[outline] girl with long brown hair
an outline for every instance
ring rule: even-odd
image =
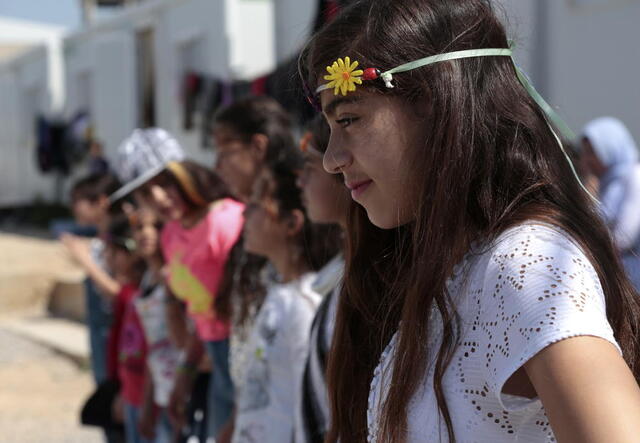
[[[329,146],[324,156],[325,170],[342,175],[354,201],[349,215],[345,278],[329,365],[332,424],[327,441],[428,442],[444,441],[473,442],[584,442],[635,441],[640,434],[639,343],[640,300],[623,272],[607,229],[598,217],[593,201],[576,179],[551,122],[556,118],[531,89],[511,59],[510,42],[489,0],[359,0],[313,38],[303,58],[304,73],[332,130]]]
[[[316,311],[309,333],[309,350],[305,365],[303,380],[299,394],[299,403],[296,416],[294,442],[299,443],[318,443],[323,441],[329,425],[330,413],[327,388],[326,371],[329,351],[335,324],[335,317],[344,269],[343,234],[347,220],[347,210],[350,200],[348,191],[343,185],[339,176],[327,173],[323,167],[323,156],[329,141],[330,129],[322,115],[317,115],[308,126],[300,142],[300,148],[303,154],[304,164],[297,181],[309,219],[315,223],[335,226],[340,228],[340,252],[320,270],[312,288],[324,298]]]
[[[330,225],[314,225],[306,216],[301,193],[296,184],[298,165],[281,162],[263,169],[254,186],[254,192],[245,212],[244,245],[247,251],[267,258],[277,271],[280,281],[268,286],[266,297],[257,314],[247,342],[251,351],[247,360],[244,376],[237,393],[233,443],[261,442],[268,443],[291,442],[293,438],[297,395],[301,385],[309,343],[309,328],[322,297],[311,288],[316,278],[316,271],[325,265],[336,253],[339,247],[338,229]]]

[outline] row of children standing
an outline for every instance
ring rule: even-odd
[[[113,193],[113,186],[95,191],[99,196],[88,201],[101,209],[100,216],[85,221],[100,222],[100,236],[106,245],[104,266],[87,254],[80,241],[68,235],[63,239],[85,268],[100,294],[100,302],[111,307],[107,384],[117,380],[118,392],[109,408],[109,424],[118,422],[121,413],[127,442],[184,441],[189,437],[237,442],[264,441],[321,441],[328,425],[329,409],[324,375],[336,308],[335,295],[343,272],[342,235],[349,196],[341,183],[322,169],[322,156],[330,134],[324,119],[315,120],[297,147],[288,115],[273,99],[250,98],[232,105],[216,116],[214,130],[217,154],[216,171],[185,159],[179,144],[162,129],[137,130],[119,147],[118,174],[123,186]],[[77,183],[73,192],[74,211],[81,222],[86,202],[81,191],[94,177]],[[98,342],[91,344],[95,357],[102,352]],[[117,431],[107,430],[108,440],[117,441]],[[208,383],[200,383],[202,371],[208,372]],[[94,370],[100,372],[101,359],[94,359]]]
[[[328,249],[315,256],[317,235],[302,215],[285,149],[279,149],[272,122],[256,130],[247,114],[230,112],[218,116],[215,135],[220,156],[218,170],[231,191],[207,200],[186,163],[163,167],[141,191],[165,222],[161,240],[167,268],[166,285],[175,296],[185,298],[195,324],[179,374],[191,374],[207,347],[213,375],[211,433],[221,441],[317,441],[330,421],[325,441],[338,442],[582,442],[637,441],[640,434],[640,299],[623,268],[609,230],[569,161],[560,135],[572,136],[554,111],[535,90],[512,58],[512,45],[496,11],[498,3],[485,0],[354,0],[310,41],[300,64],[311,102],[322,108],[332,132],[323,160],[325,169],[341,176],[355,201],[348,208],[345,263],[328,367],[331,419],[323,422],[325,342],[332,328],[332,297],[321,303],[307,283],[336,285],[326,274],[339,260],[331,262],[314,277],[309,274],[330,256]],[[621,209],[622,190],[635,189],[623,174],[636,167],[633,149],[606,154],[591,126],[584,139],[590,172],[600,177],[605,202]],[[247,201],[246,228],[217,233],[221,226],[207,221],[227,210],[237,218]],[[185,376],[177,378],[167,407],[174,424],[184,401],[175,401]],[[308,168],[298,180],[310,189],[313,160],[322,147],[307,145]],[[231,332],[234,338],[230,371],[224,357]],[[271,264],[272,273],[251,259],[257,253]],[[311,341],[300,340],[296,333],[310,325]],[[222,376],[236,380],[234,392],[219,382]],[[218,275],[218,287],[206,282],[205,276]],[[197,243],[192,237],[203,226],[206,234]],[[258,279],[250,264],[267,271]],[[232,300],[226,314],[224,300]]]

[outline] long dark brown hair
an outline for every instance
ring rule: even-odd
[[[490,242],[507,228],[531,219],[548,222],[565,230],[580,244],[598,273],[606,300],[607,316],[626,361],[638,379],[640,301],[624,273],[607,230],[589,197],[580,189],[541,111],[519,82],[511,61],[506,57],[482,57],[440,63],[394,76],[395,89],[386,89],[382,83],[368,82],[362,86],[371,92],[396,96],[426,115],[424,149],[416,150],[412,165],[419,172],[415,185],[421,191],[415,221],[396,229],[382,230],[371,225],[363,208],[354,204],[350,210],[344,288],[340,300],[328,375],[332,413],[332,427],[326,441],[366,442],[367,428],[366,417],[368,389],[381,352],[395,332],[399,332],[391,382],[381,417],[380,441],[405,442],[409,401],[425,375],[430,311],[435,307],[443,317],[444,331],[437,357],[434,384],[437,401],[451,440],[456,441],[442,386],[442,379],[456,345],[455,311],[445,285],[454,268],[475,241]],[[460,50],[509,47],[505,31],[489,0],[359,0],[313,38],[300,60],[302,73],[313,88],[321,82],[326,67],[339,57],[349,56],[363,67],[378,67],[383,71],[427,56]]]
[[[274,164],[281,161],[292,161],[296,154],[292,130],[291,116],[275,99],[264,96],[258,96],[244,98],[222,109],[214,116],[214,125],[227,127],[245,142],[249,142],[254,134],[262,134],[266,136],[269,142],[265,158],[265,164]]]

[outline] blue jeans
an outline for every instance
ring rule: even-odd
[[[234,401],[234,391],[229,369],[229,339],[224,340],[205,342],[205,346],[212,363],[212,371],[209,384],[207,416],[207,434],[212,437],[217,437],[219,433],[230,417],[233,409]]]
[[[138,430],[138,424],[140,416],[140,408],[124,402],[124,420],[126,440],[127,443],[152,443],[150,440],[143,438],[140,434]]]
[[[107,345],[111,323],[111,312],[108,302],[104,300],[98,290],[90,279],[85,279],[86,320],[89,331],[91,365],[94,379],[98,385],[107,379]]]
[[[159,414],[156,423],[154,443],[172,443],[174,433],[173,428],[169,420],[168,414],[166,409],[162,409]]]

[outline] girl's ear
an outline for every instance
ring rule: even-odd
[[[287,218],[287,234],[289,237],[293,237],[300,233],[304,226],[305,220],[305,216],[303,212],[299,209],[295,209],[291,211]]]
[[[268,137],[263,134],[254,134],[251,138],[251,147],[257,158],[262,163],[266,157],[269,141]]]

